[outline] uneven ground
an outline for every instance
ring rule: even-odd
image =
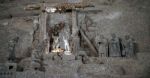
[[[89,64],[82,64],[81,60],[69,60],[71,61],[61,60],[61,61],[59,60],[53,61],[49,59],[46,60],[47,65],[46,68],[47,71],[46,72],[42,72],[38,71],[27,70],[23,72],[17,72],[17,78],[148,78],[150,77],[149,72],[150,71],[149,67],[150,61],[147,59],[150,59],[149,54],[150,53],[140,53],[134,58],[99,58],[92,57],[88,58],[91,60],[87,63]]]

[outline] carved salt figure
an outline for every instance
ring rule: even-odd
[[[120,42],[119,38],[118,37],[117,38],[115,34],[111,34],[111,38],[112,37],[109,43],[109,56],[116,57],[121,56]]]
[[[64,44],[65,48],[66,51],[70,51],[69,43],[68,40],[63,37]]]
[[[66,36],[63,36],[64,45],[65,51],[64,53],[67,55],[71,55],[70,47],[69,42],[69,34],[66,30],[65,33]]]
[[[17,37],[9,41],[9,49],[10,53],[9,51],[9,56],[8,60],[11,62],[14,62],[16,57],[15,54],[15,47],[19,39],[19,37]]]
[[[33,36],[33,45],[31,46],[35,46],[38,45],[39,41],[39,22],[38,18],[37,18],[33,20],[33,31],[34,29]]]
[[[95,45],[98,50],[99,46],[100,36],[98,35],[96,35],[95,40]]]
[[[108,42],[106,38],[102,35],[98,36],[100,37],[99,40],[98,44],[99,44],[98,50],[100,58],[101,57],[106,57],[108,54]]]
[[[54,39],[53,45],[53,49],[58,49],[59,47],[59,37],[57,36],[53,36],[53,41]]]
[[[34,19],[33,22],[34,25],[33,26],[34,31],[36,31],[38,29],[39,21],[38,19]]]
[[[129,57],[133,57],[135,54],[135,41],[128,35],[125,36],[124,47],[124,51],[126,56]]]

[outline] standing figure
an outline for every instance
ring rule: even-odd
[[[67,38],[64,38],[64,35],[63,38],[65,51],[64,53],[67,55],[71,55],[71,53],[69,43]]]
[[[58,49],[60,46],[59,41],[59,37],[57,36],[53,36],[53,41],[54,39],[53,45],[53,49]]]
[[[120,56],[119,57],[122,55],[121,54],[120,41],[118,37],[117,38],[115,34],[112,34],[111,36],[112,38],[109,43],[109,56],[116,57]]]
[[[34,46],[38,45],[39,41],[39,33],[40,29],[39,24],[39,20],[38,19],[34,19],[33,24],[34,24],[33,27],[34,32],[33,33],[33,42],[32,47],[36,47]]]
[[[63,35],[64,46],[66,51],[70,51],[69,43],[67,39],[66,38],[65,39]]]
[[[71,49],[69,43],[69,38],[70,36],[69,31],[65,30],[67,31],[64,31],[64,34],[63,39],[65,51],[63,52],[67,55],[71,55]]]
[[[96,35],[95,40],[95,45],[98,51],[99,46],[100,36],[98,35]]]
[[[10,51],[8,60],[11,62],[15,62],[16,57],[15,54],[15,48],[17,43],[19,39],[19,37],[17,37],[9,41],[9,49]]]
[[[99,40],[98,45],[99,45],[98,49],[99,55],[100,57],[104,57],[108,56],[108,40],[102,35],[101,34]]]
[[[135,43],[132,38],[128,35],[125,36],[124,44],[124,48],[125,56],[129,57],[133,57],[135,54]]]

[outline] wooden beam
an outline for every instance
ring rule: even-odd
[[[81,35],[85,41],[86,41],[89,48],[91,50],[90,53],[91,56],[98,56],[98,52],[92,43],[85,34],[81,28],[79,30],[81,34]]]
[[[89,47],[91,51],[90,50],[90,55],[93,56],[98,56],[98,53],[96,49],[89,39],[88,38],[84,33],[82,29],[77,25],[77,11],[73,11],[72,14],[72,33],[73,39],[74,43],[73,41],[74,45],[73,50],[74,48],[73,52],[75,52],[79,51],[79,48],[77,47],[80,47],[79,43],[80,45],[79,40],[78,34],[80,31],[81,35],[87,43],[87,44]]]
[[[6,19],[9,18],[7,19],[14,17],[24,17],[33,16],[37,16],[41,13],[37,12],[34,12],[30,13],[4,13],[6,14],[2,13],[0,15],[0,20],[2,19]]]
[[[47,31],[46,33],[47,22],[48,14],[46,12],[42,12],[40,15],[39,21],[40,23],[40,40],[41,42],[46,39],[47,39]],[[46,8],[45,7],[45,4],[43,4],[42,9]]]

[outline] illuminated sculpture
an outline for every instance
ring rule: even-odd
[[[70,48],[68,40],[69,39],[69,35],[67,34],[69,34],[66,30],[65,32],[66,38],[64,35],[63,37],[64,47],[65,49],[64,54],[68,55],[72,55],[71,54]]]

